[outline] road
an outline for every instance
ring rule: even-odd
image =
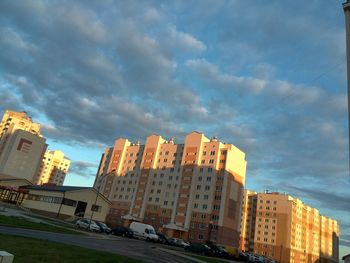
[[[144,261],[145,262],[162,262],[166,263],[170,262],[179,263],[192,263],[196,261],[194,260],[163,251],[161,245],[151,243],[139,240],[125,238],[113,236],[109,236],[100,234],[82,236],[84,235],[74,235],[55,233],[33,230],[0,226],[0,233],[43,239],[57,242],[67,244],[108,252],[126,256]]]

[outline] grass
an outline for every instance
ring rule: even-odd
[[[212,263],[227,263],[226,261],[218,259],[219,258],[215,258],[203,256],[187,253],[186,254],[194,258],[196,258],[205,262]]]
[[[0,225],[14,227],[31,229],[44,231],[60,233],[69,234],[77,234],[79,235],[84,234],[73,229],[70,229],[57,226],[49,225],[49,224],[33,222],[25,218],[19,217],[10,216],[6,216],[0,215]]]
[[[106,252],[101,252],[96,250],[84,248],[72,245],[66,245],[54,242],[32,238],[22,237],[17,236],[0,234],[0,238],[1,242],[0,246],[0,250],[4,250],[14,255],[14,263],[25,263],[29,262],[34,263],[44,263],[42,262],[59,263],[63,262],[66,263],[92,262],[105,263],[114,263],[118,262],[129,263],[136,263],[141,261],[118,255]]]

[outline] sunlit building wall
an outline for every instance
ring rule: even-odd
[[[166,140],[156,134],[148,137],[145,144],[132,143],[126,139],[117,139],[113,148],[107,148],[102,156],[94,187],[112,202],[112,208],[107,220],[112,224],[128,224],[132,221],[140,221],[153,225],[157,231],[161,231],[171,236],[180,237],[190,241],[203,242],[210,240],[223,244],[238,246],[239,238],[242,198],[246,168],[245,154],[233,145],[220,142],[215,138],[209,139],[201,133],[193,132],[186,136],[184,144],[175,144],[174,139]]]
[[[61,151],[48,150],[43,157],[38,173],[36,177],[36,184],[41,184],[50,183],[58,185],[63,185],[64,181],[70,165],[70,160],[63,155],[65,154]]]
[[[242,221],[245,220],[246,229],[250,229],[250,231],[241,231],[241,249],[244,251],[249,251],[267,256],[274,259],[279,262],[299,262],[338,262],[339,236],[339,228],[337,222],[334,220],[320,215],[317,209],[311,207],[305,204],[300,200],[284,194],[274,192],[272,193],[261,193],[250,195],[245,195],[245,199],[249,199],[256,200],[256,202],[242,201],[248,204],[247,208],[243,210]],[[252,215],[256,219],[251,219]]]

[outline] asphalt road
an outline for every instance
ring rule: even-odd
[[[162,246],[157,244],[147,242],[139,240],[125,238],[100,234],[85,236],[74,235],[55,233],[33,230],[0,226],[0,233],[7,234],[43,239],[66,244],[76,245],[82,247],[104,251],[118,254],[141,260],[145,262],[162,262],[166,263],[170,262],[179,263],[192,263],[195,261],[173,254],[161,250]]]

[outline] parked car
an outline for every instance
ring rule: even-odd
[[[264,263],[265,259],[263,256],[257,254],[251,253],[249,253],[249,262],[260,263]]]
[[[178,247],[182,247],[184,248],[189,246],[190,244],[185,242],[181,239],[177,238],[170,238],[169,241],[170,245],[176,246]]]
[[[153,226],[150,225],[137,222],[132,222],[130,225],[130,229],[134,232],[134,236],[138,238],[144,239],[148,241],[158,241],[158,237],[153,227]]]
[[[191,243],[190,245],[185,247],[185,250],[191,252],[198,253],[203,255],[212,256],[213,254],[210,248],[206,245],[199,243]]]
[[[247,262],[249,261],[249,257],[248,253],[244,252],[240,252],[242,253],[239,253],[239,260]]]
[[[117,226],[117,227],[113,229],[111,233],[114,235],[126,237],[132,238],[134,235],[134,233],[130,228],[122,226]]]
[[[268,258],[265,257],[264,259],[264,263],[276,263],[276,261],[272,259]]]
[[[157,233],[158,237],[158,241],[159,243],[168,245],[170,244],[169,237],[166,235],[162,233]]]
[[[87,219],[79,219],[76,223],[76,227],[79,228],[92,231],[98,232],[100,231],[100,227],[97,225],[95,221]]]
[[[211,244],[207,246],[211,247],[210,248],[212,252],[213,256],[224,258],[228,258],[229,257],[229,253],[228,252],[223,246],[219,246],[214,244]]]
[[[260,263],[264,263],[266,259],[265,257],[261,255],[255,254],[255,262]]]
[[[240,257],[241,250],[237,247],[230,246],[224,245],[226,246],[223,246],[226,250],[228,253],[228,257],[232,259],[239,259]]]
[[[111,232],[111,230],[105,223],[96,221],[96,224],[100,227],[100,231],[101,233],[105,233],[110,234]]]

